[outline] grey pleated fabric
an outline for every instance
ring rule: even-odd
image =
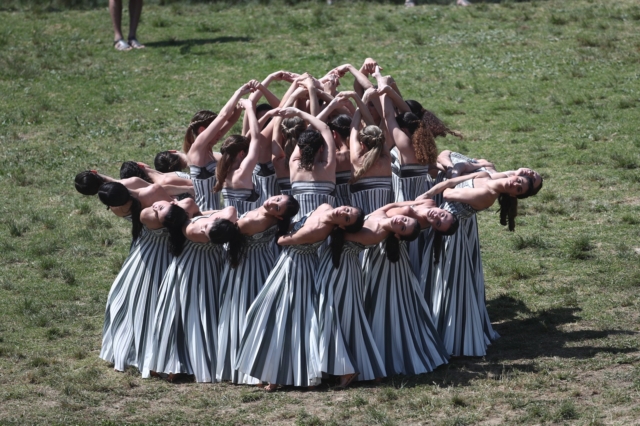
[[[447,362],[448,354],[432,322],[431,314],[421,292],[416,278],[410,270],[406,245],[400,241],[400,259],[394,263],[387,259],[382,243],[366,252],[363,262],[365,289],[365,310],[375,340],[383,360],[388,375],[399,374],[419,374],[432,371],[440,365]]]
[[[336,206],[335,191],[335,185],[333,182],[323,181],[299,181],[295,182],[292,182],[292,195],[298,200],[300,207],[298,214],[292,219],[295,221],[299,220],[317,208],[321,204],[327,203],[335,207]]]
[[[361,208],[364,212],[367,215],[387,204],[393,202],[392,180],[391,176],[380,176],[376,177],[368,177],[360,179],[350,187],[351,195],[351,201],[352,205]]]
[[[148,377],[150,371],[169,374],[174,373],[194,375],[197,382],[208,382],[215,381],[217,346],[217,329],[220,265],[223,254],[222,246],[209,243],[204,244],[187,241],[181,256],[174,258],[166,272],[161,285],[155,314],[153,342],[151,354],[145,361],[143,377]],[[199,220],[202,216],[191,220]]]
[[[433,272],[430,304],[435,324],[449,354],[456,356],[485,356],[488,344],[500,336],[492,330],[485,303],[484,282],[475,214],[476,210],[466,204],[454,202],[444,202],[442,207],[456,215],[460,222],[459,228],[454,235],[444,237],[440,259]],[[473,180],[467,180],[457,185],[456,188],[473,188]]]
[[[212,161],[204,167],[190,166],[191,178],[193,183],[195,195],[195,200],[197,205],[201,211],[218,210],[220,209],[220,196],[212,191],[216,183],[216,178],[215,173],[217,165],[217,161]]]
[[[253,172],[252,179],[255,188],[260,197],[257,201],[257,205],[260,206],[270,197],[280,194],[280,190],[272,161],[267,163],[258,163],[255,167]]]
[[[180,171],[176,171],[175,173],[178,177],[186,179],[191,179],[191,175],[189,173],[185,173]]]
[[[281,194],[286,195],[292,195],[292,185],[289,177],[286,177],[282,178],[277,178],[276,181]]]
[[[238,217],[249,211],[261,206],[259,203],[260,196],[252,189],[241,189],[223,188],[221,191],[223,198],[225,207],[232,206],[236,208]]]
[[[134,342],[134,332],[133,321],[130,315],[129,302],[132,287],[144,278],[146,272],[144,266],[140,249],[140,243],[145,241],[148,236],[147,229],[143,228],[142,232],[138,239],[131,244],[130,251],[112,285],[108,295],[103,326],[101,351],[99,357],[108,362],[113,363],[116,370],[123,371],[129,366],[137,366],[137,359]],[[131,221],[130,216],[126,216],[126,220]]]
[[[341,206],[351,206],[351,196],[349,187],[350,187],[349,181],[351,177],[351,172],[349,169],[348,171],[336,172],[336,185],[335,189],[336,199],[336,207]]]
[[[260,381],[240,372],[234,368],[242,334],[245,328],[246,313],[263,286],[275,263],[275,257],[272,248],[273,240],[277,230],[277,226],[273,226],[265,231],[251,236],[247,236],[247,247],[246,256],[236,268],[232,268],[227,261],[222,274],[220,297],[220,316],[218,324],[218,346],[216,380],[221,381],[230,381],[236,384],[256,384]]]
[[[319,350],[322,373],[341,376],[358,372],[357,380],[370,380],[385,377],[386,373],[381,357],[371,332],[363,307],[362,293],[363,277],[358,255],[365,249],[363,245],[349,241],[345,242],[338,269],[333,266],[330,247],[323,251],[315,281],[319,284],[319,306],[318,311],[319,333]]]
[[[265,284],[247,313],[244,331],[238,353],[236,368],[241,372],[264,382],[307,387],[319,384],[322,376],[318,351],[318,328],[315,305],[316,297],[314,278],[318,264],[317,251],[322,242],[310,244],[286,246],[268,277]],[[294,231],[301,228],[307,216],[293,226]]]

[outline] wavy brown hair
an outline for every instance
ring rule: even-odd
[[[249,139],[241,135],[231,135],[224,142],[220,150],[221,158],[216,167],[216,183],[213,189],[214,192],[218,192],[222,189],[230,169],[234,162],[237,156],[241,152],[247,152],[249,147]]]
[[[215,112],[207,110],[201,110],[196,113],[193,117],[186,131],[183,143],[182,151],[187,154],[198,135],[198,131],[200,127],[208,127],[214,120],[218,116]]]
[[[362,157],[363,160],[361,168],[355,170],[349,182],[351,185],[362,177],[367,171],[371,169],[378,159],[383,155],[385,143],[385,139],[384,132],[378,127],[374,125],[370,125],[359,131],[358,135],[358,139],[368,150]]]
[[[425,124],[419,117],[411,112],[406,112],[396,117],[399,127],[408,130],[411,137],[411,141],[415,154],[416,158],[420,164],[435,164],[437,160],[437,148],[433,134]]]

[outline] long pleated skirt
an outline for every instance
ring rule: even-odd
[[[248,245],[246,256],[237,268],[233,268],[226,262],[222,275],[220,297],[221,302],[218,326],[218,346],[216,380],[221,381],[230,381],[236,384],[258,384],[259,380],[242,373],[234,368],[240,343],[245,327],[245,321],[247,312],[262,288],[275,263],[275,257],[271,248],[273,239],[278,227],[273,227],[262,233],[247,237]]]
[[[330,249],[326,249],[321,257],[316,280],[319,285],[319,306],[318,310],[319,332],[319,350],[322,373],[340,376],[350,374],[359,373],[357,380],[370,380],[386,377],[385,367],[373,337],[363,308],[362,287],[363,276],[360,266],[359,254],[366,248],[362,245],[346,241],[338,269],[334,267]]]
[[[194,375],[197,382],[214,382],[217,365],[217,337],[218,301],[220,277],[220,265],[223,251],[220,245],[195,243],[187,241],[182,254],[173,260],[166,272],[161,285],[155,315],[152,351],[145,361],[144,377],[148,377],[150,371],[168,374],[183,374]]]
[[[387,259],[382,243],[366,252],[363,262],[365,289],[365,310],[375,340],[383,360],[388,375],[399,374],[418,374],[428,372],[447,362],[448,354],[432,322],[431,314],[421,292],[416,278],[410,270],[406,245],[400,242],[400,261],[393,263]]]
[[[102,359],[113,363],[116,370],[123,371],[130,365],[141,369],[152,339],[153,321],[159,286],[171,259],[168,249],[168,234],[165,229],[151,230],[145,228],[129,254],[109,293],[103,332],[103,343],[100,355]]]
[[[236,369],[245,374],[265,382],[306,387],[319,384],[322,376],[318,351],[318,328],[315,305],[316,296],[314,278],[318,264],[317,252],[319,243],[308,245],[288,246],[281,254],[275,266],[269,275],[265,284],[247,313],[244,331],[238,352]]]

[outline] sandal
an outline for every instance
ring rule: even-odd
[[[119,40],[114,42],[114,48],[119,51],[128,51],[132,49],[131,45],[124,40],[125,39],[121,39]]]
[[[128,40],[128,44],[134,49],[142,49],[146,47],[134,38]]]
[[[345,382],[343,384],[342,382],[336,387],[341,390],[342,390],[347,388],[359,375],[359,373],[357,372],[348,376]]]

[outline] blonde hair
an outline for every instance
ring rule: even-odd
[[[351,184],[355,183],[358,180],[374,165],[381,156],[383,152],[385,144],[385,138],[384,134],[380,128],[374,125],[369,125],[358,132],[358,139],[368,150],[362,157],[362,167],[355,171],[349,182]]]

